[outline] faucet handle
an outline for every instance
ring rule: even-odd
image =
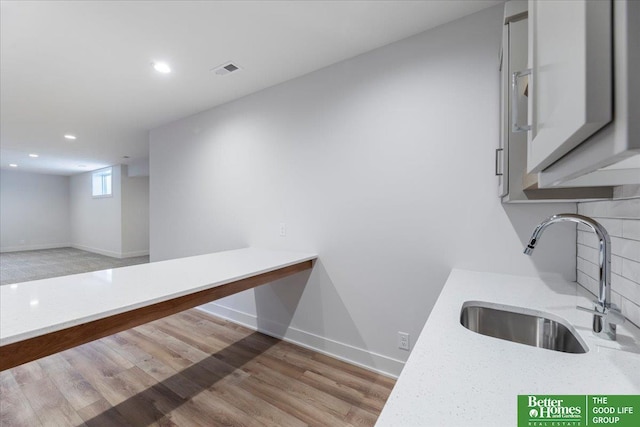
[[[604,310],[602,312],[595,309],[590,309],[585,307],[579,306],[575,307],[579,310],[591,313],[602,318],[606,319],[608,323],[613,324],[623,324],[626,320],[619,309],[613,305],[610,307],[602,307],[599,302],[595,301],[594,302],[596,308],[600,307]]]

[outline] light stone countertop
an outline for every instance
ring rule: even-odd
[[[249,248],[227,251],[118,268],[0,286],[0,346],[5,345],[152,304],[232,282],[317,258],[315,254]]]
[[[590,308],[593,298],[574,282],[469,271],[453,269],[377,422],[376,427],[517,426],[517,395],[534,394],[563,395],[626,394],[640,395],[640,330],[628,322],[618,326],[618,341],[606,341],[593,335],[591,330],[592,314],[575,309],[577,304]],[[468,330],[460,324],[460,310],[464,302],[474,300],[523,307],[553,314],[569,321],[590,349],[586,354],[570,354],[523,345],[478,334]]]

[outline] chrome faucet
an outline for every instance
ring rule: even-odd
[[[531,255],[544,230],[553,223],[569,221],[578,223],[588,227],[596,234],[599,240],[599,293],[598,298],[594,303],[594,309],[590,309],[578,306],[577,308],[581,310],[590,312],[594,314],[593,321],[593,330],[594,334],[602,338],[612,340],[616,340],[616,324],[620,324],[624,323],[625,319],[620,311],[615,305],[611,303],[611,271],[610,267],[611,263],[610,238],[605,228],[599,223],[591,218],[576,214],[565,213],[551,216],[542,222],[536,227],[524,252],[526,255]]]

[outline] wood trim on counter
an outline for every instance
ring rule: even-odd
[[[292,265],[231,282],[226,284],[156,303],[78,325],[9,344],[0,347],[0,371],[8,369],[101,338],[207,303],[233,294],[259,286],[312,268],[314,260],[309,260]]]

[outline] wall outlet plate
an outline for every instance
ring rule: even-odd
[[[405,350],[410,350],[410,337],[408,333],[402,332],[398,332],[398,348]]]

